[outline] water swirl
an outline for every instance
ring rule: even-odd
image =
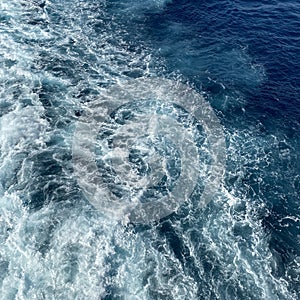
[[[223,178],[225,163],[225,142],[222,127],[209,103],[200,95],[185,84],[161,78],[144,78],[119,83],[106,90],[100,99],[89,104],[77,123],[73,143],[73,164],[78,183],[87,198],[94,207],[108,216],[128,222],[141,223],[145,224],[165,217],[178,210],[183,203],[188,200],[197,188],[201,191],[198,202],[201,207],[206,205],[216,195]]]

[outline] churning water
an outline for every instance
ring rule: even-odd
[[[300,4],[296,1],[284,1],[110,0],[1,0],[0,5],[0,299],[90,299],[298,299],[300,294],[300,80]]]

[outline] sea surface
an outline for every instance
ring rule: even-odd
[[[175,299],[199,299],[242,300],[253,299],[288,300],[300,298],[300,2],[295,0],[242,1],[221,0],[0,0],[0,299],[56,300]],[[100,99],[117,85],[121,86],[120,95],[136,85],[135,96],[145,95],[145,91],[135,82],[157,82],[147,87],[156,95],[162,89],[160,102],[155,99],[125,106],[117,125],[109,127],[110,131],[133,126],[131,132],[143,129],[133,125],[137,117],[150,111],[153,129],[156,115],[168,114],[175,107],[161,104],[166,96],[165,82],[180,83],[197,93],[212,110],[223,133],[226,157],[222,164],[221,184],[203,206],[197,204],[205,190],[205,173],[214,160],[213,155],[220,145],[204,152],[210,127],[186,116],[204,108],[196,101],[193,107],[175,108],[181,111],[174,122],[165,122],[163,132],[173,132],[176,124],[188,131],[189,125],[199,129],[196,142],[202,162],[198,190],[185,200],[175,198],[180,204],[174,212],[148,222],[125,221],[121,213],[113,215],[94,206],[74,170],[74,138],[78,124],[86,112],[97,102],[105,115],[111,103]],[[130,199],[132,189],[137,195],[144,185],[150,186],[139,200],[148,203],[171,192],[183,171],[182,151],[170,134],[166,140],[162,134],[153,142],[148,135],[132,145],[134,151],[128,156],[121,153],[113,166],[123,171],[123,185],[127,178],[122,159],[129,159],[136,172],[129,189],[121,189],[114,192],[114,197]],[[152,187],[146,178],[159,162],[167,165],[160,173],[170,175]],[[103,159],[96,165],[109,188],[113,188],[115,173],[103,168]],[[113,135],[106,132],[96,138],[100,141]],[[184,180],[193,181],[192,171]],[[102,147],[97,155],[105,156]],[[112,201],[111,210],[117,210]]]

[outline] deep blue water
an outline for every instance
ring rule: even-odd
[[[300,5],[297,1],[247,1],[119,0],[2,0],[0,4],[0,299],[256,299],[298,299],[300,294]],[[99,100],[113,84],[131,79],[157,77],[166,78],[189,85],[210,104],[223,128],[226,145],[226,163],[224,181],[218,194],[203,209],[197,206],[202,189],[183,204],[177,212],[150,224],[123,224],[109,218],[92,206],[76,180],[72,158],[72,145],[76,125],[87,106]],[[147,169],[139,151],[132,159],[137,167]],[[175,171],[172,183],[180,176]],[[160,155],[173,153],[160,150]]]

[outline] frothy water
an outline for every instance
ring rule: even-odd
[[[186,34],[193,28],[188,22],[176,22],[169,17],[180,7],[185,8],[185,1],[116,1],[2,0],[0,6],[0,242],[0,299],[13,299],[297,299],[297,283],[299,279],[299,233],[297,225],[298,202],[288,203],[287,199],[297,199],[299,180],[297,160],[298,136],[285,128],[271,131],[264,122],[258,122],[249,102],[249,95],[262,84],[267,76],[263,66],[252,60],[245,47],[213,46],[207,37]],[[159,208],[153,215],[144,205],[157,206],[158,198],[172,199],[164,214]],[[278,225],[273,218],[280,221],[290,242],[288,248],[273,229]],[[133,194],[141,204],[135,214],[122,204],[132,200]],[[87,155],[86,174],[75,156]],[[118,178],[122,188],[111,193],[113,177]],[[105,187],[97,194],[89,192],[90,185],[99,188],[99,182]],[[278,209],[280,201],[286,203],[287,213]],[[188,9],[196,15],[200,13],[193,5]],[[116,203],[125,195],[119,211]],[[86,133],[79,124],[90,126]],[[275,188],[282,181],[282,189]],[[179,194],[187,187],[187,193]]]
[[[151,78],[140,80],[134,80],[110,88],[98,103],[94,103],[89,108],[89,113],[80,119],[75,133],[73,145],[73,161],[79,184],[85,191],[92,204],[101,211],[123,218],[119,215],[127,215],[128,220],[135,223],[146,223],[163,218],[178,210],[181,204],[189,199],[196,187],[198,181],[203,190],[199,199],[199,206],[203,207],[213,199],[222,181],[226,162],[225,143],[222,127],[212,109],[202,98],[186,86],[181,84],[160,78]],[[101,171],[97,169],[97,158],[94,153],[98,149],[102,158]],[[192,127],[197,132],[201,127],[206,137],[198,138],[192,133]],[[174,163],[164,157],[172,155]],[[113,172],[107,179],[107,174],[111,168]],[[100,142],[96,142],[100,133]],[[172,187],[172,181],[178,182]],[[173,174],[178,174],[176,179]]]

